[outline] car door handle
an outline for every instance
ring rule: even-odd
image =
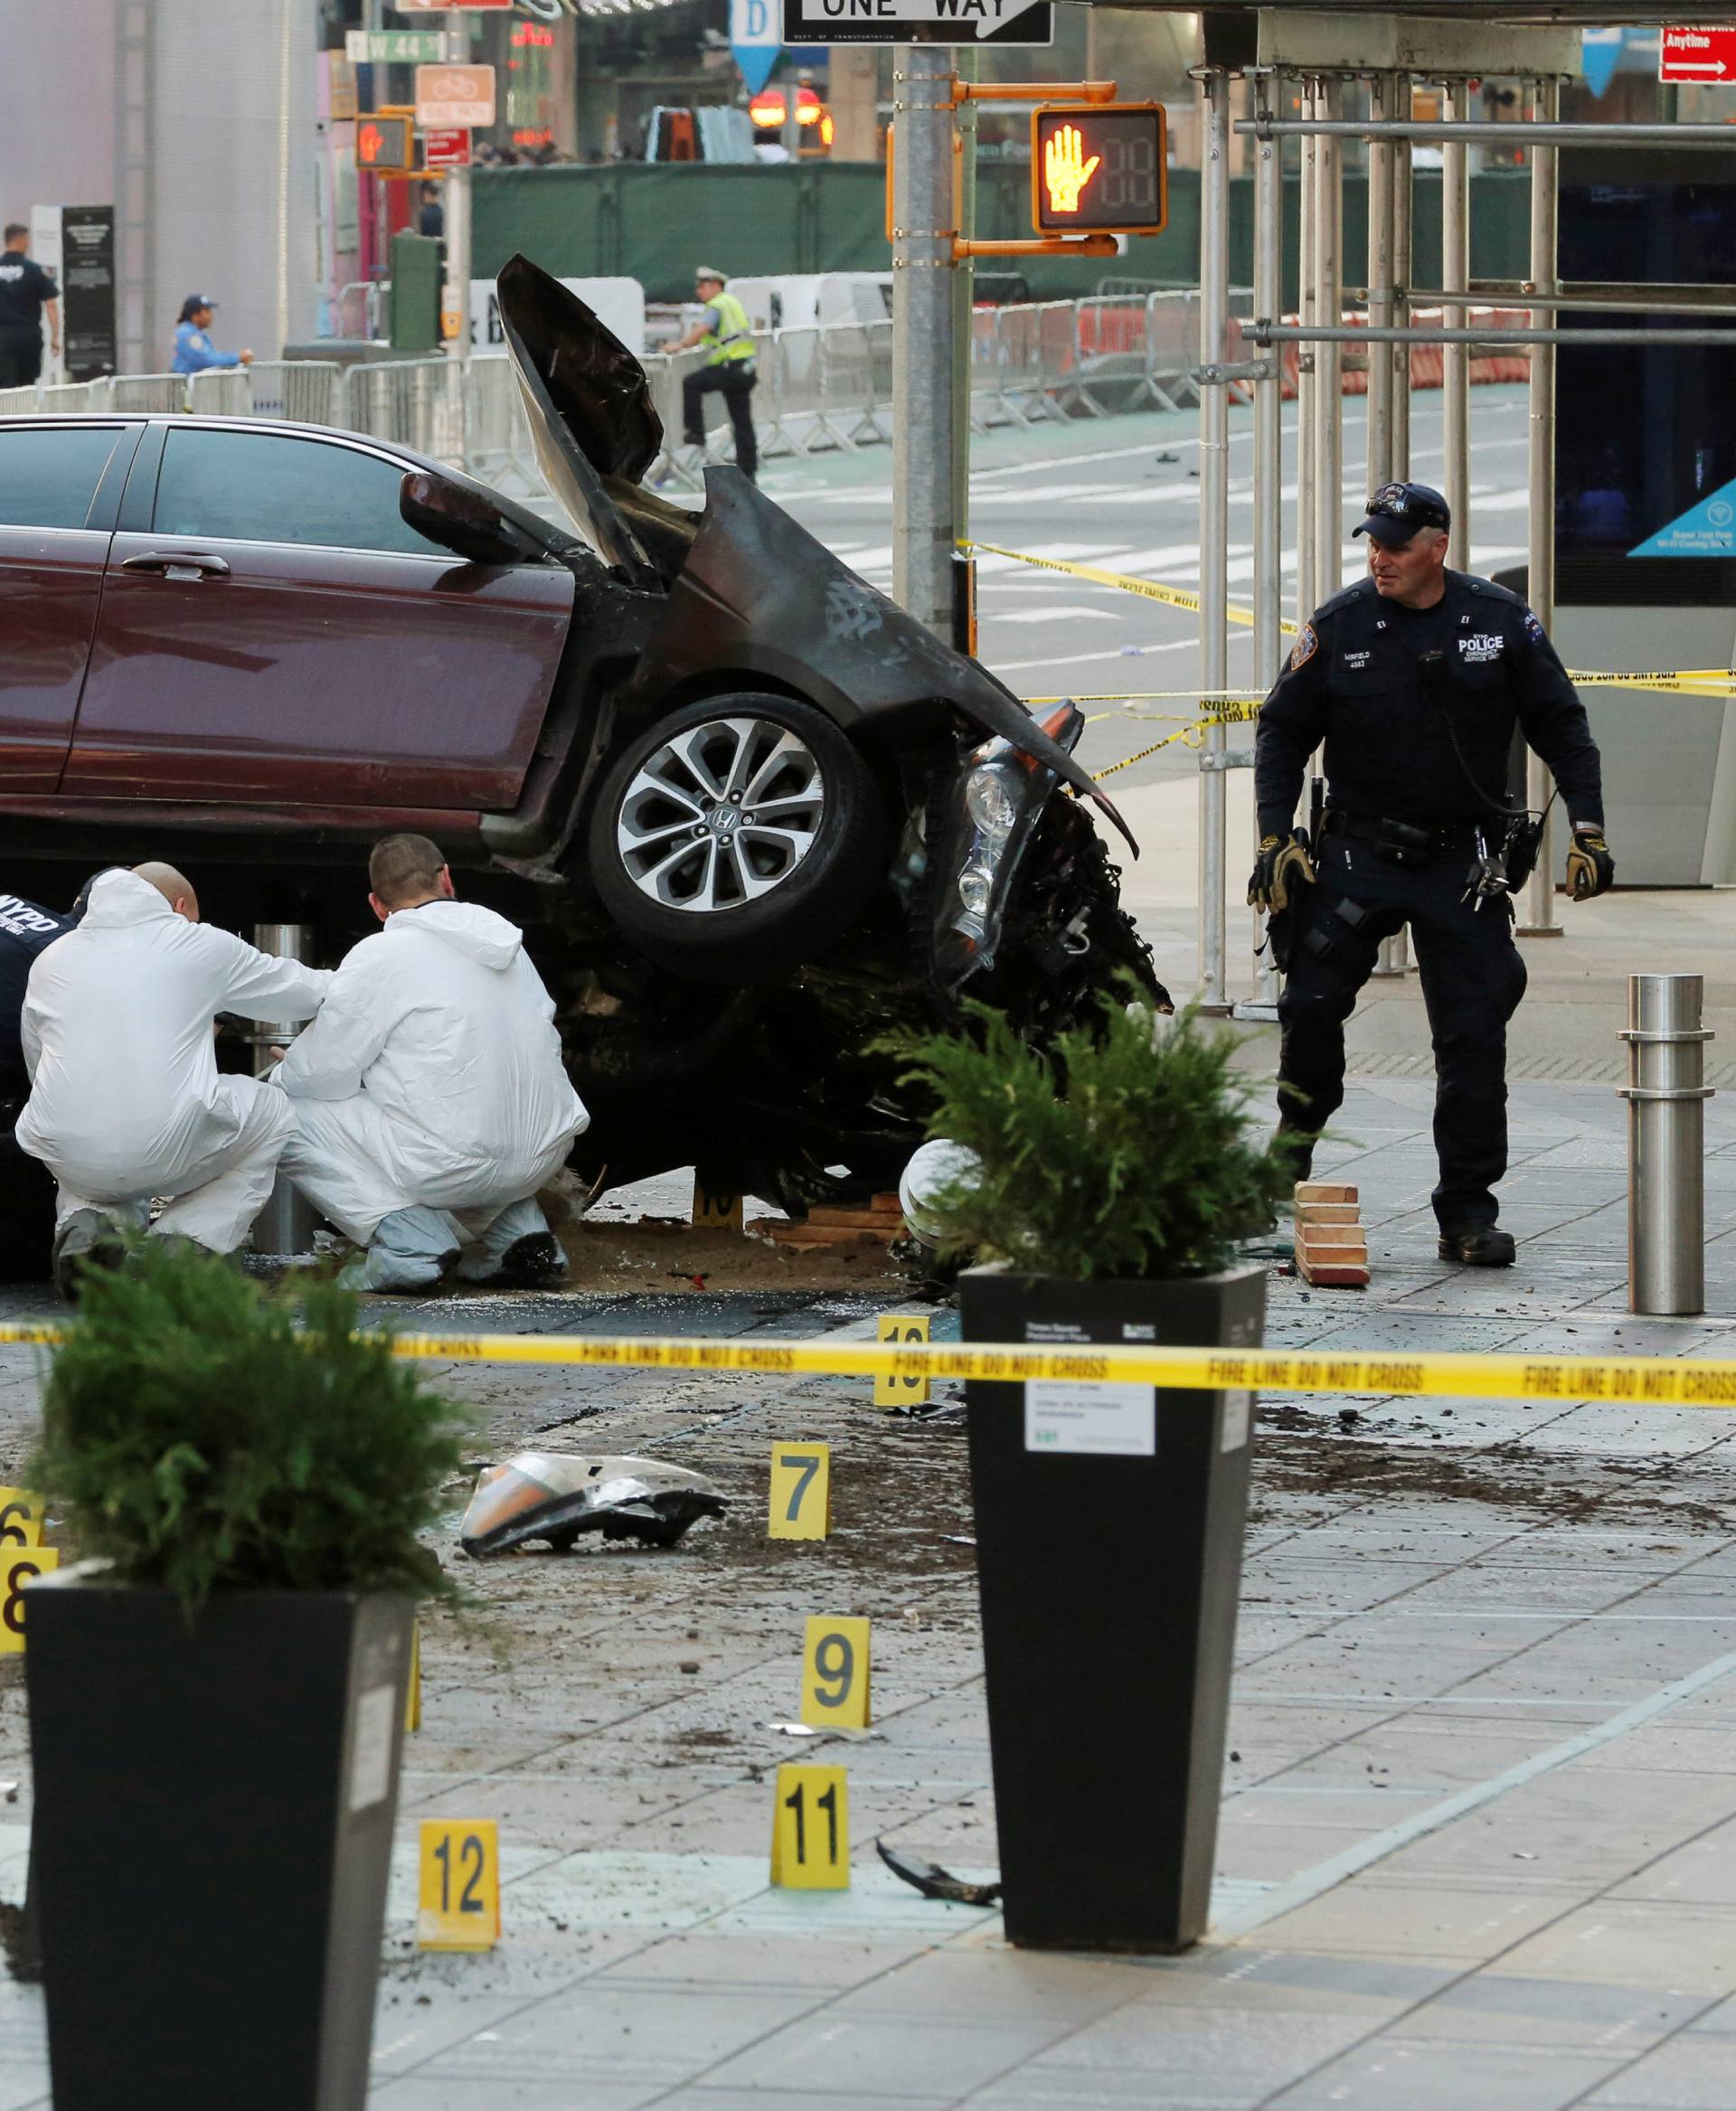
[[[215,555],[201,553],[147,551],[123,560],[121,569],[139,572],[156,572],[170,578],[228,577],[231,569],[227,561]]]

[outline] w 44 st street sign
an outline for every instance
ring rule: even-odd
[[[960,44],[987,42],[1043,47],[1053,42],[1052,0],[783,0],[783,41],[786,46],[851,42],[892,45],[910,41],[910,32],[918,24],[939,33],[933,41]]]

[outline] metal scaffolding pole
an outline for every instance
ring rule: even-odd
[[[1396,287],[1393,320],[1396,326],[1409,327],[1415,303],[1410,290],[1413,269],[1413,200],[1411,145],[1408,139],[1394,139],[1392,174],[1394,194],[1394,273]],[[1410,352],[1408,344],[1392,344],[1393,401],[1391,472],[1395,480],[1409,480],[1410,464]],[[1410,76],[1399,74],[1400,99],[1408,115],[1411,96]]]
[[[1339,590],[1343,581],[1343,354],[1341,344],[1322,342],[1316,354],[1316,393],[1318,437],[1315,469],[1315,607]],[[1322,137],[1318,147],[1320,158],[1316,189],[1315,262],[1318,302],[1323,324],[1341,328],[1343,318],[1343,208],[1342,146],[1335,137]],[[1335,118],[1341,108],[1344,91],[1342,81],[1327,80],[1322,87],[1322,107]]]
[[[1736,151],[1736,135],[1724,124],[1665,125],[1478,121],[1462,122],[1412,119],[1382,124],[1370,121],[1306,118],[1262,123],[1256,119],[1237,120],[1234,130],[1244,135],[1278,137],[1407,138],[1419,143],[1443,142],[1453,139],[1514,145],[1627,146],[1707,146]]]
[[[893,427],[893,593],[901,605],[944,641],[951,636],[952,561],[957,533],[954,508],[953,130],[950,52],[942,44],[915,43],[896,48],[894,62]]]
[[[1367,314],[1370,325],[1390,327],[1394,324],[1394,269],[1395,210],[1393,165],[1399,146],[1388,138],[1371,143],[1368,157]],[[1366,489],[1372,491],[1392,478],[1392,424],[1394,356],[1392,350],[1373,344],[1368,356]],[[1371,116],[1382,121],[1397,115],[1401,77],[1382,72],[1371,82]]]
[[[1553,344],[1539,344],[1532,349],[1529,383],[1528,428],[1529,510],[1527,598],[1545,631],[1552,629],[1554,615],[1554,447],[1556,408],[1556,354]],[[1558,287],[1557,224],[1560,156],[1553,147],[1538,147],[1532,159],[1529,274],[1541,292],[1553,292]],[[1525,887],[1517,926],[1523,936],[1540,937],[1561,934],[1554,897],[1556,834],[1552,809],[1544,823],[1536,865]],[[1533,812],[1547,809],[1552,787],[1546,764],[1526,749],[1526,800]],[[1550,79],[1537,83],[1533,110],[1539,118],[1552,118],[1559,107],[1559,82]]]
[[[1297,456],[1296,522],[1297,558],[1295,622],[1306,623],[1318,601],[1316,588],[1314,516],[1311,496],[1317,470],[1317,401],[1316,359],[1305,352],[1297,360]],[[1318,143],[1311,137],[1303,139],[1300,155],[1297,315],[1303,327],[1320,323],[1315,269],[1312,231],[1317,213]],[[1316,77],[1307,77],[1301,84],[1301,108],[1312,114],[1322,85]]]
[[[1409,319],[1402,290],[1408,284],[1410,246],[1410,152],[1408,141],[1384,138],[1371,142],[1369,149],[1369,324],[1387,329]],[[1410,353],[1408,345],[1374,344],[1369,346],[1368,454],[1365,490],[1369,495],[1384,483],[1409,475]],[[1388,72],[1376,77],[1371,90],[1371,116],[1385,121],[1410,115],[1410,75]],[[1409,929],[1403,928],[1380,945],[1374,974],[1379,978],[1402,978],[1409,967]]]
[[[1282,369],[1274,353],[1264,359],[1254,382],[1253,549],[1254,643],[1254,687],[1266,693],[1278,677],[1282,652]],[[1283,313],[1282,145],[1270,139],[1260,141],[1254,150],[1254,225],[1253,307],[1256,317],[1276,317]],[[1278,978],[1269,947],[1255,957],[1256,1000],[1263,1009],[1276,1004]],[[1257,108],[1265,110],[1277,99],[1280,77],[1262,72],[1254,77]],[[1254,940],[1260,944],[1259,919],[1254,918]]]
[[[1222,692],[1228,682],[1228,583],[1229,417],[1228,384],[1221,379],[1206,379],[1201,391],[1201,515],[1200,656],[1202,686],[1208,692]],[[1229,155],[1230,87],[1228,72],[1214,66],[1199,74],[1203,123],[1201,249],[1201,363],[1203,370],[1219,369],[1227,359],[1229,306]],[[1200,755],[1199,784],[1200,990],[1203,1007],[1226,1011],[1226,886],[1227,830],[1226,728],[1217,723],[1208,729]]]
[[[1736,327],[1672,331],[1636,326],[1572,330],[1551,327],[1450,328],[1410,326],[1379,330],[1366,327],[1263,326],[1251,323],[1244,333],[1257,344],[1290,343],[1363,345],[1369,343],[1387,342],[1414,344],[1462,344],[1495,349],[1506,345],[1636,345],[1681,346],[1736,344]]]
[[[1469,489],[1469,403],[1470,347],[1455,340],[1443,347],[1443,488],[1451,516],[1447,562],[1457,570],[1468,570],[1470,551]],[[1450,295],[1468,288],[1470,258],[1468,148],[1463,139],[1452,138],[1442,149],[1442,286]],[[1461,80],[1448,83],[1443,99],[1449,122],[1466,122],[1469,102],[1467,84]],[[1451,301],[1443,308],[1442,326],[1454,330],[1466,328],[1469,320],[1463,302]]]

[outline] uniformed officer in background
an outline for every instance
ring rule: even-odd
[[[1539,827],[1505,796],[1514,723],[1552,772],[1574,829],[1566,880],[1574,900],[1588,900],[1611,886],[1615,865],[1603,839],[1599,759],[1583,709],[1538,619],[1506,589],[1444,567],[1450,514],[1439,492],[1409,482],[1382,487],[1354,534],[1369,538],[1370,575],[1328,600],[1304,627],[1258,720],[1255,767],[1260,844],[1248,899],[1270,913],[1273,950],[1288,978],[1281,996],[1280,1126],[1303,1144],[1297,1175],[1306,1178],[1309,1145],[1343,1102],[1345,1023],[1384,939],[1410,925],[1435,1051],[1438,1085],[1433,1132],[1441,1172],[1433,1197],[1442,1258],[1474,1267],[1511,1265],[1514,1240],[1498,1228],[1495,1187],[1506,1171],[1505,1027],[1525,990],[1526,968],[1513,939],[1511,894],[1528,872]],[[1324,740],[1326,797],[1316,841],[1293,823],[1308,758]]]
[[[736,464],[751,482],[757,479],[757,438],[752,417],[751,398],[757,378],[757,349],[746,309],[737,297],[728,291],[723,275],[710,266],[698,266],[695,271],[695,292],[705,311],[700,322],[670,348],[676,353],[710,342],[706,364],[682,382],[685,444],[704,448],[703,396],[713,391],[722,391],[734,434]]]

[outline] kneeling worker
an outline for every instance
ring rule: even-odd
[[[459,1271],[467,1281],[530,1287],[560,1279],[567,1263],[535,1200],[590,1118],[565,1073],[552,999],[523,949],[521,931],[490,909],[458,900],[443,854],[426,836],[401,834],[381,841],[369,858],[370,905],[385,928],[358,944],[341,964],[318,1020],[294,1042],[273,1075],[295,1104],[296,1129],[282,1166],[319,1212],[367,1251],[363,1279],[374,1292],[431,1287],[458,1260],[466,1237],[479,1243]]]
[[[171,1197],[152,1231],[187,1238],[222,1254],[238,1248],[270,1192],[280,1151],[293,1128],[293,1110],[285,1097],[265,1082],[217,1073],[212,1026],[220,1012],[272,1020],[308,1018],[318,1009],[331,974],[261,953],[234,935],[200,923],[195,891],[174,867],[155,863],[102,872],[91,884],[82,922],[48,946],[32,966],[21,1021],[22,1050],[33,1088],[15,1131],[19,1146],[43,1163],[59,1183],[53,1273],[68,1295],[85,1259],[114,1253],[118,1221],[141,1225],[152,1197]]]

